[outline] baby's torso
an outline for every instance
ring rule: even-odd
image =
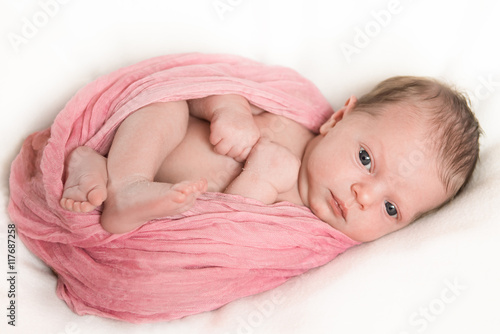
[[[208,182],[208,192],[223,192],[232,181],[241,173],[244,163],[240,163],[231,158],[215,153],[212,146],[209,142],[210,124],[203,120],[190,116],[186,136],[173,152],[167,157],[157,174],[156,181],[163,182],[176,183],[188,180],[194,180],[204,177]],[[286,147],[301,160],[306,145],[313,136],[311,132],[301,125],[284,117],[265,112],[253,116],[255,121],[260,130],[262,137],[266,137],[273,141]]]

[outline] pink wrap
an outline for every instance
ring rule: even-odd
[[[9,213],[17,228],[18,233],[28,248],[52,268],[58,275],[57,293],[77,314],[91,314],[134,322],[168,320],[215,309],[233,300],[276,287],[292,277],[328,262],[347,249],[357,243],[316,218],[309,209],[283,202],[267,206],[255,200],[217,193],[205,193],[192,209],[180,215],[151,221],[136,230],[123,235],[112,235],[103,230],[99,224],[100,208],[88,214],[71,213],[60,208],[59,203],[63,188],[64,160],[76,146],[86,145],[105,155],[111,143],[114,132],[121,121],[138,108],[156,101],[184,100],[215,94],[237,93],[244,96],[252,103],[270,112],[286,116],[316,131],[321,123],[334,111],[314,85],[290,69],[263,65],[240,57],[221,55],[182,54],[155,58],[118,70],[91,83],[76,94],[59,114],[50,129],[32,134],[25,142],[11,169]]]

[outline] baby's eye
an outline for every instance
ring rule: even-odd
[[[359,152],[359,157],[360,161],[365,168],[369,171],[371,170],[371,159],[367,151],[363,148],[361,148]]]
[[[398,214],[397,209],[394,204],[391,203],[387,201],[385,201],[385,205],[386,211],[387,212],[389,216],[393,217],[397,217]]]

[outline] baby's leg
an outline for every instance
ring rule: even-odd
[[[176,214],[189,209],[194,203],[200,193],[206,191],[207,183],[205,179],[194,182],[187,181],[175,185],[167,183],[154,182],[155,175],[166,157],[183,139],[186,133],[189,116],[188,106],[184,100],[179,102],[158,103],[147,106],[135,112],[122,123],[116,133],[108,156],[107,168],[108,172],[107,197],[101,218],[101,223],[104,229],[112,233],[124,233],[132,230],[150,220]]]

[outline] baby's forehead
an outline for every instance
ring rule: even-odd
[[[387,135],[408,137],[409,136],[423,140],[432,136],[432,123],[428,116],[426,116],[425,112],[411,105],[397,103],[399,104],[390,104],[379,107],[375,107],[372,109],[363,109],[353,113],[360,121],[359,125],[363,128],[367,126],[374,131],[382,131]]]
[[[427,121],[428,119],[429,109],[433,107],[428,103],[424,104],[413,101],[407,101],[405,102],[388,102],[379,104],[375,104],[371,106],[365,106],[361,108],[355,108],[354,110],[359,112],[365,115],[380,118],[396,118],[400,121]]]

